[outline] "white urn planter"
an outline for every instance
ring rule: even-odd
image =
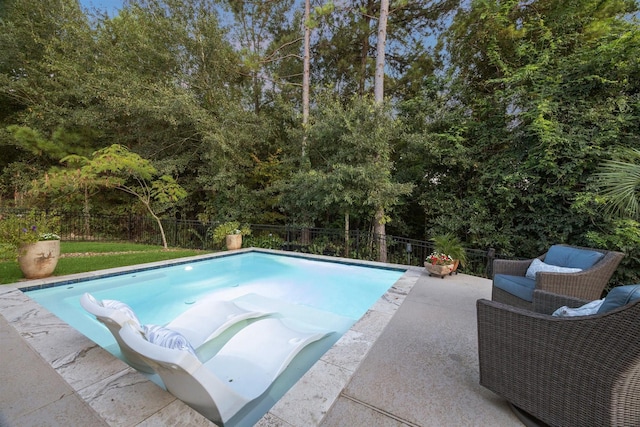
[[[229,234],[231,235],[226,235],[226,246],[228,250],[233,250],[240,249],[242,246],[242,234]]]
[[[35,279],[48,277],[52,275],[60,256],[60,240],[48,240],[27,244],[20,245],[19,251],[18,262],[21,270],[27,279]]]

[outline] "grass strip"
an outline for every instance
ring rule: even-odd
[[[205,253],[199,250],[174,249],[165,251],[157,246],[139,245],[128,243],[61,242],[61,250],[62,254],[70,254],[89,253],[89,256],[76,256],[60,258],[54,272],[53,276],[60,276],[112,268],[193,256]],[[0,262],[0,284],[5,284],[18,282],[25,279],[17,263],[17,261],[10,261]],[[115,254],[110,252],[128,252]]]
[[[71,241],[63,241],[61,244],[61,254],[76,253],[94,253],[117,252],[140,251],[162,251],[163,247],[155,245],[150,245],[138,244],[127,242],[101,242]]]

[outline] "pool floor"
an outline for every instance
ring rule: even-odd
[[[111,355],[27,297],[15,287],[10,285],[0,288],[0,312],[40,355],[66,381],[71,390],[99,414],[110,425],[135,425],[169,420],[179,414],[181,424],[187,416],[195,422],[200,416],[170,394],[161,389],[124,363]],[[317,425],[326,413],[377,338],[420,276],[422,269],[409,269],[374,305],[294,386],[256,425],[272,425],[269,419],[273,417],[293,426],[306,426]],[[48,280],[25,282],[25,286],[92,276],[97,273],[89,273]],[[361,265],[379,266],[381,264],[364,262]],[[318,259],[335,261],[335,258],[317,257]],[[173,262],[164,262],[157,265],[165,265]]]

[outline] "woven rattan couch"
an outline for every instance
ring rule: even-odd
[[[535,290],[533,301],[536,312],[494,301],[478,300],[477,307],[480,384],[503,397],[512,405],[547,425],[568,427],[603,426],[640,426],[640,299],[605,313],[573,318],[561,318],[548,315],[560,306],[578,307],[586,301]]]
[[[582,257],[578,264],[585,265],[585,258],[598,259],[593,265],[579,272],[567,273],[541,271],[536,274],[534,279],[527,278],[525,274],[535,259],[521,260],[513,260],[495,259],[493,265],[493,275],[492,300],[528,309],[533,309],[532,296],[534,290],[541,290],[561,295],[566,295],[580,299],[593,300],[601,298],[602,294],[610,279],[623,257],[623,253],[619,252],[565,245],[554,245],[544,254],[536,259],[542,261],[547,260],[549,254],[554,258],[554,262],[559,259],[556,255],[560,254],[560,260],[559,266],[572,262],[571,253],[578,254],[573,260]],[[502,285],[505,281],[516,288],[515,292],[507,286]],[[562,267],[571,267],[570,264]]]

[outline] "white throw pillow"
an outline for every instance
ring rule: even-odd
[[[195,350],[186,338],[178,332],[162,326],[154,325],[144,325],[144,334],[147,340],[152,343],[166,348],[187,351],[196,356]]]
[[[584,316],[589,315],[596,314],[600,307],[603,303],[604,299],[592,301],[580,307],[576,308],[570,308],[567,306],[563,306],[554,311],[552,315],[559,317],[565,317]]]
[[[531,279],[535,279],[537,272],[544,272],[567,273],[575,273],[583,270],[579,268],[575,268],[563,267],[547,264],[536,258],[533,260],[526,273],[526,277]]]

